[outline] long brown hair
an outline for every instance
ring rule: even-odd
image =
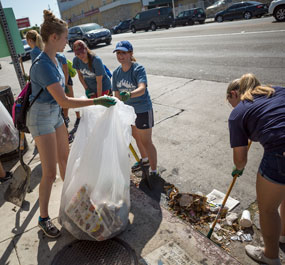
[[[44,15],[44,21],[42,25],[41,26],[40,32],[42,37],[43,42],[45,43],[47,42],[50,35],[54,33],[55,33],[58,35],[62,34],[68,27],[66,22],[56,17],[55,16],[52,12],[48,10],[45,10],[43,11]]]

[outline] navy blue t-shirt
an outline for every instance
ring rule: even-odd
[[[281,148],[285,148],[285,88],[281,87],[272,87],[275,89],[275,93],[271,97],[267,98],[267,96],[259,95],[261,96],[255,96],[253,101],[243,100],[235,107],[231,113],[228,121],[229,123],[230,139],[231,147],[248,146],[248,139],[253,141],[260,142],[266,151],[273,151]]]

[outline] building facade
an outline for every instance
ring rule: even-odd
[[[110,29],[121,21],[132,18],[140,11],[161,6],[168,6],[172,7],[173,3],[175,7],[175,13],[176,15],[182,10],[195,7],[204,7],[202,0],[57,0],[61,17],[64,20],[68,23],[69,27],[82,24],[89,23],[97,23],[102,26]]]

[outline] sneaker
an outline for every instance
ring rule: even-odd
[[[141,161],[139,162],[137,162],[133,165],[131,169],[133,173],[134,172],[141,170],[141,168],[140,163],[142,161],[142,159],[139,160]],[[142,163],[144,167],[148,167],[150,164],[149,165],[149,160],[148,160],[144,162],[142,162]]]
[[[256,247],[252,245],[246,245],[245,248],[246,253],[250,258],[259,263],[271,265],[281,265],[281,262],[279,258],[277,259],[270,259],[264,256],[264,248],[260,247]]]
[[[149,176],[152,177],[161,177],[159,173],[159,172],[154,173],[156,172],[150,172]]]
[[[40,221],[39,220],[38,225],[43,231],[46,235],[47,236],[51,238],[56,238],[60,236],[61,235],[60,231],[56,228],[50,219],[44,221]]]
[[[6,172],[6,175],[2,178],[0,178],[0,182],[3,183],[7,181],[13,177],[13,174],[10,172]]]

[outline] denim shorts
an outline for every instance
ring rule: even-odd
[[[270,152],[264,152],[264,154],[261,163],[260,162],[259,172],[263,177],[269,181],[274,183],[277,184],[285,185],[285,148],[283,148],[278,150]]]
[[[59,105],[58,104],[40,103],[34,102],[27,114],[27,125],[33,137],[36,137],[42,135],[53,133],[59,127],[64,123],[61,113],[61,109]]]

